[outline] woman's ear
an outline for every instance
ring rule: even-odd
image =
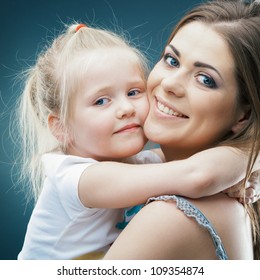
[[[242,130],[246,125],[249,119],[250,115],[251,112],[249,108],[247,107],[248,108],[242,111],[240,115],[237,122],[232,128],[233,129],[231,129],[234,134],[235,134]]]
[[[66,134],[62,124],[61,123],[59,116],[51,114],[48,117],[48,125],[50,130],[52,134],[58,141],[59,142],[64,144],[65,140],[65,136]]]

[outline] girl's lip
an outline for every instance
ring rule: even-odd
[[[136,129],[141,127],[140,125],[135,123],[130,123],[132,124],[128,124],[124,126],[115,132],[116,135],[116,133],[129,132]]]
[[[189,117],[178,110],[171,104],[170,104],[161,98],[157,96],[155,96],[155,106],[157,110],[158,111],[165,116],[167,116],[181,119],[185,119],[189,118]],[[162,111],[159,107],[159,105],[163,106],[168,109],[165,111],[167,112]]]

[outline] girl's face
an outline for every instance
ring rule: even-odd
[[[147,90],[149,94],[150,110],[145,125],[145,132],[148,139],[160,144],[168,161],[173,156],[176,158],[184,158],[200,150],[202,150],[213,145],[229,132],[236,130],[238,125],[244,114],[237,104],[237,95],[238,89],[234,74],[234,62],[228,47],[223,39],[214,31],[210,27],[198,22],[192,22],[181,28],[166,48],[163,57],[156,65],[150,74],[148,79]]]
[[[100,161],[103,160],[112,160],[119,159],[130,156],[140,151],[146,142],[146,138],[144,135],[143,126],[149,109],[149,105],[146,92],[146,85],[143,74],[138,66],[136,56],[128,50],[123,50],[119,48],[110,48],[112,49],[96,50],[81,57],[81,62],[80,66],[87,67],[86,75],[83,78],[78,91],[73,99],[72,118],[70,126],[69,145],[67,152],[70,154],[85,157],[90,157]]]

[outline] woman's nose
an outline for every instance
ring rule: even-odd
[[[163,88],[166,93],[174,95],[178,97],[181,97],[185,95],[186,89],[185,83],[187,83],[187,82],[183,73],[181,73],[180,69],[178,73],[175,69],[174,73],[171,72],[164,76],[164,77],[161,82],[161,84]]]

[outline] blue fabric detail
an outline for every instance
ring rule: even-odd
[[[121,229],[119,230],[123,230],[134,216],[139,212],[144,205],[145,204],[140,204],[142,205],[139,205],[127,208],[124,210],[124,214],[123,221],[116,224],[116,228]]]

